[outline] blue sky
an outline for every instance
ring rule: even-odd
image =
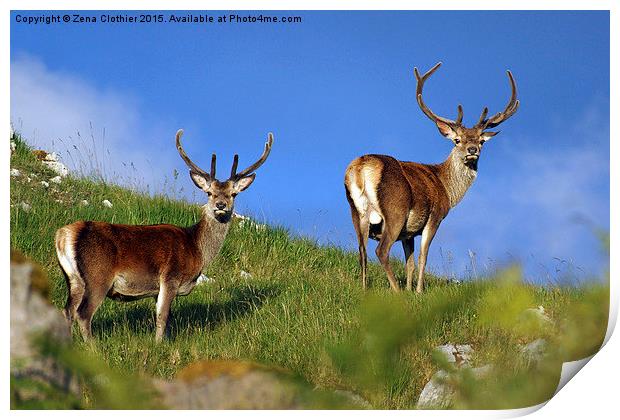
[[[237,198],[237,210],[327,243],[334,243],[352,249],[357,248],[342,184],[345,166],[355,157],[367,153],[383,153],[405,160],[434,163],[444,160],[452,147],[415,104],[413,66],[425,71],[440,60],[444,64],[425,86],[425,100],[436,113],[454,118],[458,102],[463,104],[466,124],[474,124],[485,105],[493,112],[502,110],[511,93],[505,71],[511,68],[517,82],[521,107],[483,151],[477,180],[462,202],[444,220],[430,250],[429,266],[434,271],[466,278],[471,270],[470,251],[475,253],[477,272],[513,261],[522,262],[530,279],[544,282],[601,272],[605,261],[591,227],[609,229],[609,12],[532,12],[268,12],[280,16],[302,16],[302,24],[78,24],[30,25],[15,23],[16,14],[39,16],[39,12],[11,12],[11,119],[18,130],[36,146],[57,150],[71,166],[78,156],[65,153],[76,144],[83,150],[94,148],[107,176],[136,177],[155,190],[170,184],[174,168],[181,172],[176,184],[191,201],[202,201],[173,145],[175,130],[185,128],[184,146],[192,158],[207,168],[211,152],[217,152],[219,174],[228,174],[234,153],[240,153],[240,167],[259,157],[267,132],[275,132],[273,151],[251,188]],[[392,254],[403,255],[397,243]]]

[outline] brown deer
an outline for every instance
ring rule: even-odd
[[[181,157],[190,169],[189,174],[195,185],[207,194],[207,202],[202,208],[202,214],[198,223],[187,228],[168,224],[148,225],[127,225],[90,221],[80,221],[60,228],[56,233],[55,242],[57,255],[69,290],[64,314],[71,325],[76,317],[84,339],[91,338],[91,321],[95,312],[106,297],[121,301],[129,301],[156,296],[156,340],[160,342],[165,334],[171,303],[175,296],[189,294],[195,285],[202,269],[216,257],[228,232],[236,195],[250,186],[255,178],[255,171],[266,161],[272,147],[273,137],[270,132],[262,156],[253,164],[237,173],[238,155],[234,156],[230,177],[222,182],[216,179],[216,155],[212,154],[210,174],[204,171],[189,159],[180,142],[183,130],[176,132],[176,146]]]
[[[419,294],[423,289],[423,279],[429,246],[441,222],[452,208],[457,205],[476,178],[478,161],[483,144],[499,132],[484,131],[497,126],[517,112],[519,104],[515,82],[511,72],[507,71],[512,90],[511,97],[504,111],[487,118],[488,109],[485,107],[477,123],[470,129],[462,125],[463,113],[462,105],[458,105],[456,122],[433,114],[423,101],[422,90],[425,82],[441,65],[441,61],[421,77],[416,69],[413,69],[417,80],[416,99],[423,113],[434,122],[442,135],[455,143],[446,161],[438,164],[423,164],[398,160],[390,156],[373,154],[361,156],[350,163],[346,170],[344,184],[359,245],[359,255],[363,288],[367,288],[367,243],[369,237],[379,241],[375,252],[386,273],[392,289],[398,292],[399,286],[389,264],[389,255],[392,245],[398,240],[402,241],[406,262],[407,290],[411,290],[414,271],[414,238],[421,234],[421,246],[418,262],[418,280],[416,290]]]

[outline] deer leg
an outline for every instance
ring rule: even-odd
[[[414,264],[414,237],[412,237],[401,240],[405,256],[406,268],[406,280],[407,278],[406,287],[409,292],[412,290],[412,285],[415,265]]]
[[[360,220],[360,233],[358,234],[359,250],[359,257],[361,269],[362,284],[364,291],[367,287],[367,248],[369,229],[369,224],[368,220]]]
[[[348,199],[350,206],[352,219],[358,242],[359,257],[359,261],[361,269],[361,274],[362,284],[364,291],[367,287],[367,246],[369,234],[369,221],[366,215],[362,217],[351,198],[348,190],[346,190]]]
[[[157,297],[156,310],[156,342],[161,342],[166,332],[169,314],[172,301],[176,296],[178,288],[171,284],[168,284],[165,279],[162,279],[160,283],[160,289]]]
[[[367,218],[358,218],[356,229],[357,234],[358,238],[359,248],[359,260],[361,268],[361,272],[362,284],[364,291],[367,287],[367,249],[369,230],[369,222]],[[354,225],[356,224],[354,221]]]
[[[67,294],[68,292],[67,301],[63,313],[68,322],[70,327],[72,326],[73,320],[76,316],[76,312],[82,300],[85,290],[85,285],[82,279],[78,276],[73,274],[69,275],[63,271],[67,286]]]
[[[390,229],[390,224],[384,219],[384,227],[379,244],[376,250],[376,254],[380,262],[385,270],[392,289],[395,291],[401,291],[389,263],[389,254],[392,246],[397,239],[402,226],[398,226],[398,230],[394,228]]]
[[[106,291],[85,290],[80,303],[76,311],[77,319],[82,335],[85,341],[92,338],[91,322],[94,314],[104,300],[106,295]]]
[[[439,225],[429,224],[424,227],[422,234],[421,241],[421,245],[418,263],[418,280],[416,290],[417,293],[421,293],[423,290],[423,280],[426,262],[429,248],[432,241]]]

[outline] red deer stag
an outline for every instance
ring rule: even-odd
[[[165,334],[171,303],[175,296],[190,294],[203,268],[213,260],[218,253],[227,234],[233,210],[235,196],[250,186],[256,177],[254,172],[265,162],[271,150],[273,137],[270,132],[262,155],[257,162],[237,173],[238,155],[234,156],[230,177],[222,182],[216,179],[216,155],[212,154],[210,174],[204,171],[189,159],[180,142],[183,130],[176,132],[176,146],[181,157],[190,169],[189,174],[195,185],[207,194],[207,202],[202,208],[202,214],[198,223],[187,228],[168,224],[148,225],[126,225],[92,221],[80,221],[60,228],[56,233],[55,242],[57,255],[69,290],[64,314],[71,325],[76,317],[84,339],[91,338],[91,319],[106,296],[114,300],[129,301],[156,296],[156,341],[160,342]]]
[[[417,80],[416,99],[423,113],[434,122],[442,135],[452,141],[454,145],[447,159],[440,164],[423,164],[398,160],[390,156],[373,154],[361,156],[350,163],[346,170],[344,184],[359,245],[359,254],[363,288],[367,287],[367,243],[369,237],[379,241],[376,254],[386,273],[392,289],[398,291],[399,287],[389,264],[389,255],[392,245],[398,240],[402,241],[406,262],[407,290],[411,290],[414,271],[414,238],[421,234],[421,246],[418,262],[418,280],[416,290],[419,294],[423,289],[423,279],[429,246],[441,222],[452,208],[457,205],[476,178],[478,161],[483,144],[498,133],[485,130],[498,126],[517,111],[519,104],[515,82],[511,72],[507,71],[512,93],[505,110],[487,118],[488,109],[485,107],[477,123],[471,129],[462,125],[463,113],[462,105],[458,105],[456,122],[433,114],[422,99],[422,91],[425,81],[441,66],[439,62],[422,77],[415,67],[414,72]]]

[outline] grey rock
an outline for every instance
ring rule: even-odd
[[[449,374],[442,369],[434,374],[424,387],[418,399],[416,408],[421,409],[437,409],[449,407],[454,397],[454,390],[443,382],[449,378]]]
[[[19,204],[19,208],[23,211],[27,213],[31,211],[32,208],[31,205],[25,202],[20,202]]]
[[[207,277],[207,276],[201,273],[196,282],[197,285],[216,282],[215,281],[215,279]]]
[[[267,225],[257,223],[249,217],[235,213],[233,213],[233,217],[238,220],[239,220],[239,227],[253,228],[259,231],[263,231],[267,229]]]
[[[419,396],[416,408],[421,409],[440,409],[450,407],[454,400],[455,390],[449,384],[452,375],[457,375],[463,371],[459,368],[455,373],[451,374],[443,370],[436,372],[425,386]],[[488,376],[493,371],[493,365],[488,364],[475,368],[468,368],[475,379],[479,380]]]
[[[274,369],[248,362],[232,360],[207,360],[190,365],[181,371],[175,380],[171,381],[154,380],[154,385],[161,395],[162,403],[167,407],[173,409],[296,409],[303,408],[299,395],[299,390],[295,383],[284,374]]]
[[[528,361],[533,362],[540,362],[544,357],[547,350],[547,341],[541,338],[533,341],[527,344],[521,346],[521,353]]]
[[[66,392],[78,393],[78,387],[76,378],[56,362],[53,358],[41,355],[32,339],[44,336],[58,343],[69,343],[71,339],[69,327],[64,317],[59,310],[49,303],[45,296],[47,292],[47,280],[40,269],[32,263],[27,261],[20,254],[11,252],[10,281],[10,343],[11,375],[18,379],[25,378],[31,381],[40,382]]]
[[[66,177],[69,172],[68,168],[61,162],[60,162],[56,153],[54,152],[48,154],[41,160],[42,164],[46,166],[56,173],[61,177]]]
[[[529,308],[523,311],[519,317],[523,320],[533,320],[537,322],[540,327],[548,327],[553,325],[552,319],[547,315],[545,310],[543,306],[539,306],[536,308]]]
[[[233,212],[233,218],[241,220],[250,220],[250,218],[248,217],[235,212]]]
[[[493,366],[492,364],[488,364],[476,368],[472,368],[471,371],[475,379],[479,379],[478,380],[486,378],[492,371],[493,370]]]
[[[468,344],[455,344],[450,343],[435,347],[435,349],[443,354],[449,362],[457,365],[458,366],[464,365],[468,365],[470,361],[473,350],[472,346]]]
[[[349,402],[355,407],[359,407],[365,409],[373,409],[372,405],[368,401],[358,394],[348,390],[333,390],[334,394],[344,398],[345,400]]]

